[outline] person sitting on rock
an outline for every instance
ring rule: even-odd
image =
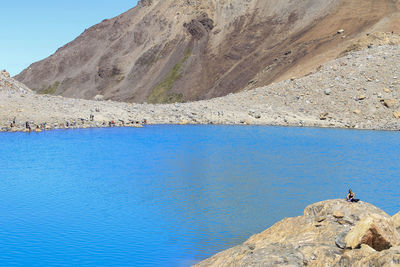
[[[347,201],[350,202],[358,202],[359,200],[360,199],[355,199],[355,193],[351,190],[353,189],[349,189],[349,192],[346,198]]]

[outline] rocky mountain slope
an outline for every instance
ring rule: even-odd
[[[301,78],[285,80],[271,85],[212,99],[186,103],[164,104],[141,104],[121,102],[85,100],[21,92],[19,88],[26,88],[13,85],[19,83],[4,75],[0,75],[0,131],[15,131],[26,130],[25,126],[27,121],[32,125],[46,125],[49,129],[58,128],[127,126],[136,126],[141,123],[156,124],[243,124],[330,127],[389,130],[400,130],[400,49],[400,45],[379,45],[380,44],[400,40],[400,36],[390,33],[381,33],[374,35],[364,36],[362,40],[368,40],[369,48],[350,52],[342,57],[317,68],[308,75]],[[351,49],[357,49],[365,43],[362,41]],[[9,127],[15,119],[15,126]]]
[[[94,99],[96,95],[104,95],[105,99],[133,102],[163,103],[199,100],[222,96],[248,88],[258,87],[295,76],[300,77],[319,65],[338,56],[367,32],[386,31],[400,32],[399,0],[393,0],[307,0],[301,1],[281,0],[141,0],[137,6],[123,14],[87,29],[83,34],[48,58],[33,64],[15,78],[38,92],[77,98]]]
[[[200,263],[195,266],[320,266],[398,266],[400,262],[400,213],[391,217],[383,211],[370,204],[362,202],[356,203],[350,203],[340,199],[321,202],[310,205],[304,211],[304,216],[284,219],[263,232],[255,235],[242,244],[222,252]]]
[[[17,95],[24,94],[33,94],[32,90],[31,90],[25,85],[21,83],[10,77],[10,75],[6,70],[2,70],[0,73],[0,91],[4,93],[13,94],[19,94]]]

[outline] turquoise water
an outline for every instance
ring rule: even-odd
[[[350,186],[358,197],[376,205],[392,215],[399,210],[400,132],[383,132],[271,127],[201,126],[148,126],[141,129],[122,128],[49,131],[37,134],[13,133],[0,133],[0,266],[187,266],[222,250],[243,242],[251,235],[261,231],[285,217],[301,215],[305,206],[316,201],[344,197]]]

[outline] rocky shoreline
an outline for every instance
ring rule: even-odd
[[[242,244],[219,253],[194,266],[313,266],[398,266],[400,262],[400,212],[392,217],[373,205],[365,202],[351,203],[341,199],[336,199],[316,203],[309,206],[304,210],[304,216],[284,219],[263,232],[255,235]]]
[[[108,101],[82,100],[49,95],[36,94],[22,84],[9,77],[6,72],[0,73],[0,131],[37,131],[64,128],[115,127],[113,126],[140,127],[144,124],[212,124],[235,125],[257,125],[342,128],[384,130],[400,130],[400,55],[400,45],[385,45],[348,53],[343,57],[328,63],[302,78],[294,78],[267,86],[245,91],[214,99],[187,103],[165,104],[136,104]]]

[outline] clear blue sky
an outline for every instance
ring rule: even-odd
[[[87,28],[102,21],[104,19],[111,18],[120,14],[137,5],[138,0],[39,0],[35,1],[31,0],[11,0],[9,1],[1,1],[0,8],[0,69],[6,69],[13,76],[17,74],[32,63],[47,57],[56,51],[60,47],[76,38],[79,35]]]

